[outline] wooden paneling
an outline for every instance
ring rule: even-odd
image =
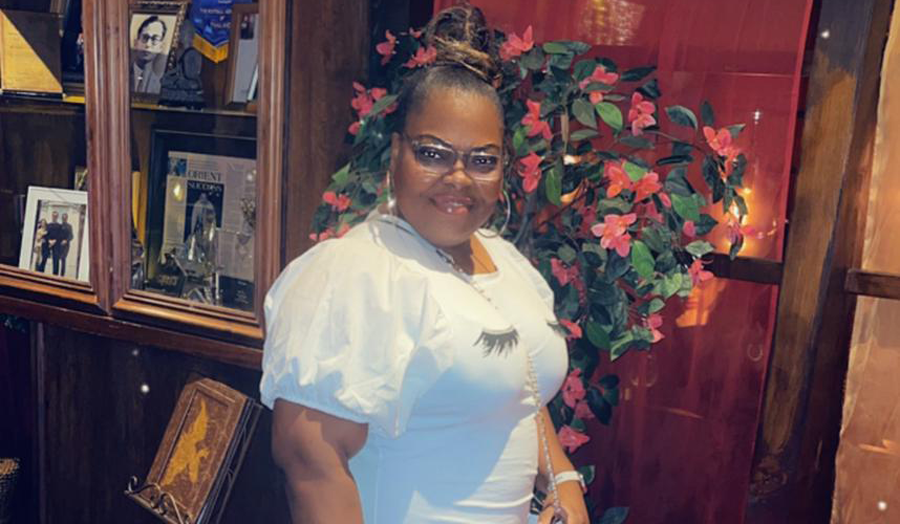
[[[822,0],[803,131],[801,168],[796,180],[772,356],[763,407],[763,419],[757,442],[747,523],[828,522],[833,484],[833,463],[840,424],[842,381],[846,368],[846,350],[852,325],[854,299],[843,293],[843,276],[848,268],[858,265],[861,252],[861,238],[877,102],[880,64],[892,1],[888,0],[862,0],[850,3],[839,0]]]
[[[294,0],[291,33],[293,37],[289,59],[289,113],[290,131],[287,138],[287,160],[284,184],[284,215],[282,261],[292,260],[309,247],[312,217],[332,173],[346,161],[348,149],[344,142],[346,131],[353,118],[350,102],[353,81],[364,81],[369,46],[368,27],[368,3],[355,0]]]

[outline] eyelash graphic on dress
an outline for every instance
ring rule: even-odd
[[[568,330],[557,321],[559,320],[555,320],[551,321],[547,321],[547,324],[555,333],[564,338],[568,337],[570,334]]]
[[[518,343],[519,335],[515,328],[511,327],[506,331],[495,331],[483,329],[481,334],[475,342],[475,345],[482,345],[484,349],[483,357],[488,357],[495,353],[499,356],[507,356],[509,353]]]

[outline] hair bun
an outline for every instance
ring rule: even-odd
[[[471,71],[488,83],[494,85],[500,76],[500,68],[495,57],[496,51],[492,30],[488,28],[482,10],[467,3],[446,8],[435,15],[425,29],[425,40],[427,44],[435,47],[437,54],[435,65],[443,65],[463,67]]]

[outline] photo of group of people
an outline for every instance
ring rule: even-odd
[[[84,281],[88,281],[87,218],[87,197],[85,192],[49,188],[31,187],[29,190],[19,267],[40,273]]]

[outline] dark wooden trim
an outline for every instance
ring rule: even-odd
[[[285,170],[286,119],[290,106],[285,69],[289,63],[290,39],[288,35],[289,11],[287,0],[265,0],[260,3],[260,12],[262,39],[259,58],[260,70],[260,103],[258,125],[258,152],[257,221],[255,243],[255,306],[257,319],[262,323],[265,294],[281,270],[283,200],[282,193]]]
[[[179,330],[172,330],[139,324],[106,316],[97,315],[6,296],[0,303],[0,312],[20,316],[34,321],[63,327],[91,334],[129,342],[134,344],[172,350],[207,359],[256,370],[261,369],[262,351],[253,347],[186,333]]]
[[[706,265],[706,269],[714,273],[717,277],[763,284],[780,285],[782,278],[783,264],[779,262],[765,259],[742,257],[738,257],[733,260],[726,255],[720,254],[713,254],[710,263]]]
[[[834,460],[839,435],[847,352],[856,298],[844,292],[845,270],[859,266],[876,120],[880,67],[893,0],[822,0],[817,36],[827,29],[829,38],[818,37],[814,54],[802,142],[803,153],[794,193],[773,346],[755,452],[746,523],[767,524],[802,522],[829,522],[834,481]]]
[[[900,275],[893,274],[864,271],[860,269],[851,269],[847,272],[844,284],[844,290],[851,294],[896,300],[900,300]]]

